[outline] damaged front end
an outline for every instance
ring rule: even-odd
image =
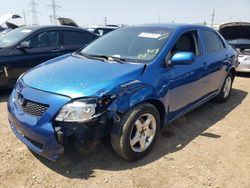
[[[110,96],[105,96],[100,99],[94,98],[90,98],[78,99],[71,102],[64,106],[57,115],[55,119],[54,126],[55,134],[57,141],[67,149],[72,149],[72,147],[78,151],[85,152],[96,146],[100,139],[106,136],[110,133],[111,126],[113,123],[113,119],[110,115],[108,111],[108,107],[116,98],[115,94]],[[84,113],[79,114],[78,110]],[[69,106],[71,105],[71,108]]]
[[[65,112],[64,107],[60,110],[55,119],[54,126],[57,141],[61,144],[67,149],[71,149],[73,145],[75,149],[82,152],[86,152],[95,147],[100,140],[106,136],[110,135],[112,126],[116,125],[121,120],[121,115],[131,108],[131,107],[145,99],[150,96],[152,92],[152,88],[147,86],[143,84],[138,80],[134,80],[121,85],[115,88],[110,91],[103,92],[99,95],[102,95],[101,99],[93,98],[78,99],[73,101],[67,104],[72,104],[76,101],[84,103],[88,106],[90,104],[95,107],[95,111],[88,110],[92,114],[86,119],[80,120],[79,118],[73,122],[73,119],[69,120],[66,118],[62,119],[61,113],[66,114],[66,116],[74,116],[77,112],[73,111],[69,112],[70,111]],[[74,115],[70,115],[73,113]]]

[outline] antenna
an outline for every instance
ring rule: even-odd
[[[47,6],[51,7],[52,11],[52,14],[50,18],[51,19],[51,23],[56,24],[57,22],[57,9],[61,7],[60,6],[56,4],[55,0],[53,0],[50,2],[52,3]]]
[[[31,0],[29,4],[31,6],[31,10],[30,11],[32,14],[32,25],[38,25],[39,23],[38,16],[36,15],[40,12],[35,9],[39,6],[38,5],[35,1],[36,0]]]

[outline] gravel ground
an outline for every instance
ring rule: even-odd
[[[213,102],[209,102],[175,121],[167,128],[163,130],[155,146],[148,156],[141,160],[133,163],[125,161],[117,156],[112,150],[110,144],[99,144],[94,150],[87,154],[80,154],[73,152],[66,152],[58,162],[51,162],[30,152],[13,134],[9,128],[6,107],[6,100],[11,91],[0,91],[0,187],[93,187],[174,187],[178,188],[187,187],[215,187],[250,188],[250,94],[250,75],[245,74],[236,76],[230,100],[223,104],[218,104]]]

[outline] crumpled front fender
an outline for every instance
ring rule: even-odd
[[[129,109],[137,104],[142,102],[148,100],[156,99],[157,98],[155,94],[156,93],[155,89],[151,86],[146,84],[141,83],[139,80],[136,80],[120,86],[120,89],[118,93],[117,91],[116,98],[109,107],[108,110],[112,112],[117,112],[124,113],[128,111]]]

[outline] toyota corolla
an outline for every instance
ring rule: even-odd
[[[83,151],[105,136],[110,136],[112,146],[115,152],[125,159],[133,161],[141,158],[147,154],[154,144],[161,128],[167,125],[177,118],[211,99],[224,103],[229,97],[236,70],[237,60],[237,53],[228,45],[220,34],[208,27],[196,25],[174,24],[149,24],[118,29],[98,39],[83,49],[71,54],[65,55],[46,62],[23,74],[18,80],[8,102],[9,120],[12,131],[29,149],[51,160],[55,160],[68,148],[75,148]]]

